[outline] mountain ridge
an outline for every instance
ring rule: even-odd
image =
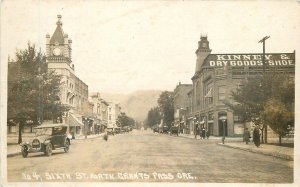
[[[147,118],[148,112],[153,107],[157,106],[157,101],[160,95],[163,91],[161,90],[138,90],[131,93],[126,94],[118,93],[112,93],[106,92],[100,93],[101,98],[105,100],[110,102],[119,103],[121,107],[121,111],[126,113],[127,115],[128,116],[133,118],[138,121],[142,122],[143,121]]]

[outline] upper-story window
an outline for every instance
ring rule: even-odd
[[[219,85],[218,91],[218,95],[219,101],[227,99],[226,98],[226,86],[224,85],[220,86]]]
[[[196,86],[195,92],[197,93],[195,93],[196,97],[196,108],[199,108],[200,106],[200,92],[201,88],[200,81],[197,81]]]
[[[213,104],[213,85],[211,81],[209,81],[205,83],[204,88],[204,98],[205,108],[208,104],[209,105]]]
[[[223,67],[221,68],[216,68],[215,70],[217,75],[222,75],[226,74],[225,68]]]

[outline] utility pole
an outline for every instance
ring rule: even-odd
[[[265,83],[264,85],[265,79],[265,42],[269,37],[270,39],[270,36],[266,36],[262,38],[259,42],[259,43],[263,43],[263,54],[262,58],[263,68],[263,97],[265,97]],[[266,144],[267,142],[267,124],[263,124],[264,126],[264,138]]]

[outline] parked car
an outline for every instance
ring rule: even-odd
[[[152,128],[154,134],[156,132],[159,133],[159,127],[158,126],[155,126],[153,127]]]
[[[178,127],[174,126],[170,127],[169,131],[170,135],[174,134],[178,136]]]
[[[125,126],[123,127],[122,127],[121,131],[125,132],[129,132],[130,130],[129,126]]]
[[[115,133],[113,129],[114,128],[107,128],[106,133],[107,131],[107,135],[114,135]]]
[[[160,131],[160,133],[167,134],[168,132],[168,125],[167,127],[166,125],[162,127]]]
[[[69,151],[71,135],[67,135],[67,125],[65,124],[46,124],[48,125],[43,125],[36,127],[37,131],[35,137],[31,140],[27,142],[22,142],[21,145],[20,143],[22,156],[25,158],[28,156],[28,153],[45,152],[43,153],[47,156],[51,156],[52,154],[52,150],[61,149],[63,149],[66,153]]]
[[[117,134],[121,133],[121,128],[118,127],[118,128],[113,129],[115,130],[115,134]]]

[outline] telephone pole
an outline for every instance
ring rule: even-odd
[[[262,38],[259,42],[259,43],[263,43],[263,53],[262,57],[263,71],[263,96],[265,99],[265,89],[264,91],[265,87],[264,83],[265,81],[265,42],[269,37],[270,39],[270,36],[266,36]],[[263,124],[264,126],[264,140],[266,144],[267,142],[267,124]]]

